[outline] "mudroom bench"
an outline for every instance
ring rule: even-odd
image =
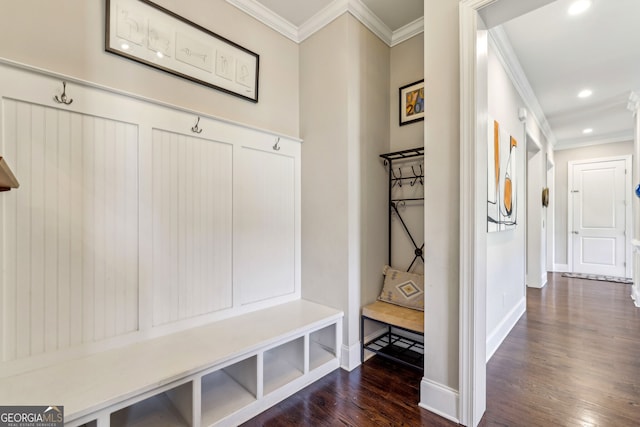
[[[67,361],[43,368],[0,379],[0,401],[5,405],[63,405],[66,426],[114,427],[127,426],[234,426],[249,419],[339,367],[339,356],[343,312],[302,299],[226,319],[204,326]]]

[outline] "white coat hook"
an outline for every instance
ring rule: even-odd
[[[275,151],[279,151],[281,147],[279,146],[280,138],[281,137],[277,137],[275,144],[274,143],[273,148]]]

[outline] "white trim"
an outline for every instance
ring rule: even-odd
[[[366,27],[370,30],[384,42],[391,47],[393,33],[391,29],[375,14],[360,0],[349,0],[348,5],[349,13],[361,22]]]
[[[357,367],[361,365],[360,357],[361,343],[357,342],[358,343],[348,346],[343,344],[341,350],[341,355],[340,360],[341,364],[341,368],[350,372]]]
[[[424,32],[424,17],[420,17],[414,21],[392,32],[392,34],[390,47],[393,47],[411,38]]]
[[[634,301],[634,305],[640,309],[640,284],[639,280],[640,276],[640,271],[634,271],[634,285],[632,286],[632,290],[631,297]],[[640,257],[640,240],[636,239],[632,239],[631,243],[633,248],[634,256],[636,260]],[[635,267],[638,267],[640,264],[640,262],[633,260],[635,261]]]
[[[502,26],[498,26],[489,30],[489,41],[495,49],[496,55],[517,91],[520,95],[528,109],[533,113],[533,117],[538,127],[546,137],[547,141],[551,146],[555,146],[556,142],[556,138],[534,92],[504,30]]]
[[[560,264],[554,263],[553,266],[553,272],[563,273],[564,272],[571,272],[569,264]]]
[[[16,68],[66,81],[68,83],[70,82],[90,88],[98,89],[106,92],[145,102],[183,112],[196,115],[205,118],[210,118],[226,124],[237,126],[246,129],[253,130],[279,137],[287,138],[299,142],[303,140],[296,136],[291,136],[271,130],[250,125],[207,113],[201,112],[177,105],[118,89],[81,79],[71,76],[4,58],[0,56],[0,65],[5,64]]]
[[[633,299],[634,303],[634,305],[638,308],[640,308],[640,288],[639,288],[636,283],[632,288],[631,298]]]
[[[446,386],[427,379],[423,378],[420,385],[421,399],[419,406],[453,422],[460,423],[459,419],[451,415],[459,413],[460,396],[456,391]]]
[[[526,311],[526,297],[523,297],[518,303],[504,318],[492,332],[487,336],[486,355],[487,364],[495,352],[497,350],[519,320]]]
[[[640,93],[633,91],[632,90],[629,96],[627,105],[627,109],[633,113],[633,116],[635,116],[637,112],[640,108]]]
[[[398,29],[393,31],[374,13],[360,0],[335,0],[299,26],[295,25],[255,0],[225,0],[230,4],[237,8],[296,43],[300,43],[326,26],[345,13],[349,13],[389,46],[392,47],[417,35],[424,31],[424,18],[422,17]]]
[[[293,41],[298,42],[299,34],[298,27],[255,0],[225,0],[230,4],[234,6],[266,25]]]
[[[623,142],[633,141],[633,131],[625,131],[617,133],[603,136],[602,135],[591,138],[577,138],[559,141],[554,148],[554,151],[558,151],[584,147],[605,144]]]
[[[460,84],[460,268],[459,357],[459,393],[456,405],[442,406],[451,413],[457,414],[461,424],[468,426],[477,426],[486,409],[486,214],[483,209],[486,201],[486,175],[482,177],[482,163],[486,164],[486,145],[476,141],[486,141],[485,129],[478,119],[478,91],[483,87],[478,87],[478,10],[496,0],[461,0],[459,4]],[[432,384],[422,381],[421,386],[421,405],[437,409],[441,408]],[[487,105],[483,105],[483,114],[487,114]]]
[[[297,42],[300,43],[315,33],[331,23],[333,21],[349,10],[348,4],[349,0],[335,0],[326,7],[317,13],[300,26],[298,30],[298,37]]]

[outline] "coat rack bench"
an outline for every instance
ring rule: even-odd
[[[420,370],[424,370],[424,312],[416,309],[401,306],[379,300],[362,308],[360,328],[362,342],[361,361],[364,362],[365,350],[380,356]],[[424,184],[424,172],[422,160],[424,155],[424,147],[419,147],[380,155],[388,169],[388,241],[388,264],[392,266],[392,250],[393,216],[397,218],[403,232],[410,241],[413,248],[413,258],[406,270],[410,271],[418,259],[424,260],[423,255],[424,243],[419,245],[412,231],[403,217],[400,209],[409,206],[414,207],[423,203],[424,198],[423,193],[419,196],[414,195],[404,196],[400,189],[404,186],[412,187]],[[371,337],[365,338],[365,322],[371,322],[382,327]],[[404,166],[394,170],[394,162],[400,163]],[[403,167],[410,172],[403,174]]]

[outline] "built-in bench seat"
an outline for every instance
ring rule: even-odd
[[[418,339],[417,335],[424,336],[424,312],[419,310],[404,307],[382,301],[377,301],[362,308],[361,323],[361,335],[363,342],[361,353],[361,358],[364,363],[365,349],[374,353],[422,370],[424,366],[424,342]],[[385,325],[384,331],[378,333],[373,337],[365,340],[365,323],[367,319]],[[397,330],[407,332],[399,334]]]
[[[235,425],[248,419],[339,367],[339,351],[342,334],[342,311],[302,300],[299,300],[241,315],[204,326],[63,362],[40,369],[0,379],[0,401],[4,405],[64,405],[65,425],[113,426],[130,425],[134,417],[137,425],[158,425],[158,410],[168,411],[167,417],[175,417],[177,424],[186,426]],[[156,408],[146,415],[144,408]]]

